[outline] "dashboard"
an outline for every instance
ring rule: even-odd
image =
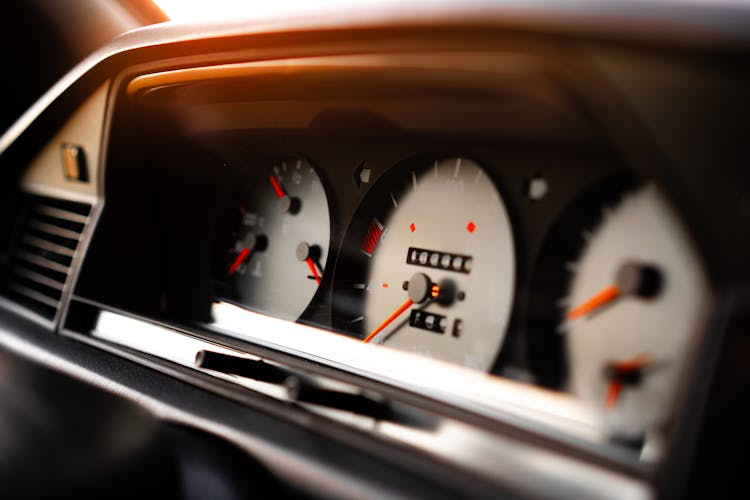
[[[500,6],[482,3],[459,9],[439,5],[396,11],[287,19],[267,24],[159,25],[128,33],[86,60],[47,94],[0,139],[3,185],[0,279],[3,348],[135,403],[167,427],[176,424],[236,447],[300,496],[351,497],[409,496],[669,497],[738,490],[747,395],[746,343],[750,188],[743,152],[747,98],[747,40],[727,22],[723,32],[692,17],[701,10],[683,6],[682,27],[660,32],[660,19],[642,16],[643,32],[632,28],[623,14],[605,14],[601,25],[570,11],[555,23],[542,14],[519,16]]]

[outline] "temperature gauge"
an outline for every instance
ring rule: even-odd
[[[244,179],[225,211],[220,226],[224,234],[220,241],[214,266],[214,277],[220,298],[234,302],[254,310],[285,319],[296,320],[308,306],[322,280],[328,255],[330,235],[330,217],[326,193],[316,170],[304,159],[289,157],[271,163],[268,167]]]

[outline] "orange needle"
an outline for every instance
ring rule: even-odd
[[[599,292],[575,308],[569,311],[567,315],[568,319],[577,319],[588,314],[606,304],[616,299],[620,296],[620,290],[618,286],[614,285],[610,285]]]
[[[407,299],[404,303],[366,337],[363,341],[365,343],[369,343],[374,337],[391,323],[397,318],[405,311],[415,303],[412,299]]]
[[[321,278],[320,278],[315,265],[311,257],[307,257],[306,262],[314,278],[319,286],[321,282]]]
[[[619,381],[613,380],[609,382],[606,390],[605,399],[605,407],[607,410],[611,410],[615,408],[622,388],[622,384]]]
[[[228,270],[228,275],[234,274],[239,267],[250,254],[250,249],[247,248],[243,248],[237,257],[233,262]]]
[[[650,359],[648,354],[642,354],[638,356],[629,360],[623,361],[615,364],[614,367],[617,372],[624,373],[631,372],[642,368],[648,363]]]
[[[642,354],[629,360],[616,363],[612,367],[616,375],[624,375],[639,370],[649,363],[650,359],[648,354]],[[616,407],[622,387],[622,382],[614,377],[609,383],[606,390],[605,399],[605,408],[611,410]]]

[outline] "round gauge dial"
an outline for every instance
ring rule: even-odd
[[[569,366],[568,389],[599,409],[612,436],[639,441],[650,431],[657,432],[666,424],[680,378],[685,370],[690,347],[699,332],[709,295],[707,279],[695,250],[677,218],[654,186],[647,185],[624,196],[615,207],[605,207],[603,221],[590,232],[584,232],[587,241],[577,262],[570,262],[567,269],[571,274],[568,294],[564,301],[564,320],[560,330],[566,341]]]
[[[498,354],[510,316],[515,280],[514,244],[509,220],[502,198],[484,169],[466,158],[448,158],[412,169],[396,169],[375,183],[355,215],[345,238],[334,278],[333,313],[334,328],[369,342],[418,353],[482,370],[489,370]]]
[[[219,226],[224,236],[218,239],[214,269],[217,291],[221,298],[236,302],[251,309],[285,319],[296,320],[308,306],[321,282],[326,263],[330,238],[330,214],[325,190],[315,169],[304,159],[289,157],[270,163],[268,167],[243,179],[230,201]]]

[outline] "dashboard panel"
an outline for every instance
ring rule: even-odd
[[[6,240],[7,268],[2,282],[4,306],[72,340],[237,403],[267,412],[316,433],[379,456],[381,445],[428,457],[452,470],[443,480],[464,494],[468,476],[479,478],[478,495],[501,491],[534,496],[654,496],[682,490],[687,466],[680,457],[695,444],[699,418],[708,395],[703,369],[712,373],[730,314],[724,294],[745,279],[722,268],[737,256],[723,244],[731,231],[707,223],[712,209],[737,220],[736,204],[722,213],[718,184],[704,162],[690,168],[668,156],[675,145],[641,120],[659,86],[639,86],[650,63],[681,60],[667,49],[487,28],[448,24],[433,26],[352,29],[356,43],[334,30],[299,34],[292,41],[269,34],[210,38],[130,49],[106,84],[96,91],[20,172],[20,218]],[[61,145],[77,144],[89,154],[89,178],[51,177]],[[746,177],[734,171],[732,151],[725,150],[727,170],[741,186]],[[695,55],[684,71],[697,73],[702,61]],[[42,302],[48,315],[18,299]],[[731,60],[722,74],[735,83]],[[90,206],[81,212],[57,200]],[[710,202],[695,195],[702,184]],[[278,462],[274,472],[291,480]],[[502,474],[493,463],[509,465]]]

